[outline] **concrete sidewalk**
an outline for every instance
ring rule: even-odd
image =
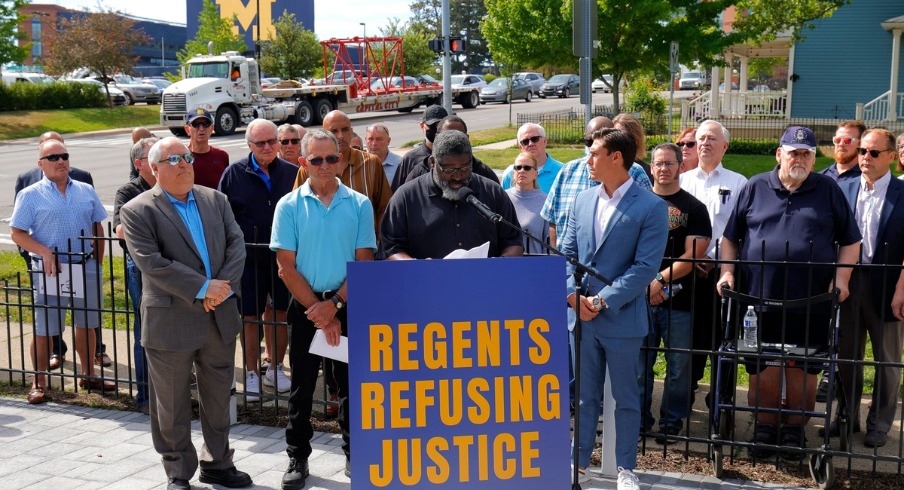
[[[34,406],[18,399],[0,398],[0,489],[50,488],[54,490],[71,489],[124,489],[135,490],[165,488],[166,479],[159,457],[152,447],[149,417],[137,412],[117,411],[51,403]],[[283,429],[241,424],[231,429],[231,443],[237,468],[250,474],[257,489],[278,489],[288,462]],[[349,490],[352,484],[344,475],[344,456],[341,450],[341,437],[337,434],[315,433],[313,454],[309,461],[311,474],[307,481],[309,489]],[[717,479],[713,477],[653,471],[637,471],[643,489],[743,489],[782,488],[773,484]],[[595,477],[590,483],[581,485],[585,489],[615,489],[615,480]],[[202,443],[200,423],[195,421],[192,426],[193,441],[199,449]],[[223,488],[199,483],[196,476],[191,482],[194,488]]]

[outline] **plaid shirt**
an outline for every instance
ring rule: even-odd
[[[566,163],[561,170],[553,183],[541,212],[541,217],[548,222],[553,223],[557,230],[557,236],[564,237],[569,213],[578,194],[601,183],[591,180],[587,163],[587,156]],[[631,178],[642,188],[652,191],[652,186],[642,167],[635,163],[628,171]]]

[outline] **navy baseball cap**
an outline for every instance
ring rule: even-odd
[[[448,116],[446,109],[439,105],[431,105],[424,111],[423,118],[423,122],[428,125],[432,125],[435,124],[444,118]]]
[[[196,119],[200,118],[204,118],[211,122],[213,121],[213,119],[209,112],[205,108],[198,107],[193,109],[188,113],[186,122],[190,123]]]
[[[780,141],[780,146],[787,151],[792,151],[800,149],[808,150],[812,152],[816,152],[816,139],[814,133],[808,128],[800,126],[790,126],[784,133]]]

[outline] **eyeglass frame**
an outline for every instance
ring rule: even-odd
[[[537,143],[544,137],[540,135],[536,135],[529,137],[525,138],[518,141],[519,145],[525,147],[532,143],[536,144]]]
[[[278,140],[279,144],[285,146],[291,143],[296,145],[301,143],[301,138],[286,138],[288,139],[284,139]]]
[[[189,127],[190,126],[196,129],[197,129],[201,127],[206,128],[204,129],[209,128],[213,125],[213,121],[208,121],[205,123],[201,121],[196,120],[189,123]]]
[[[650,163],[650,166],[654,168],[666,168],[674,166],[680,166],[680,162],[674,161],[668,161],[664,162],[654,162]]]
[[[837,145],[841,144],[845,145],[849,145],[856,141],[858,142],[862,140],[859,138],[847,137],[843,137],[835,136],[832,140],[833,145]]]
[[[266,146],[275,147],[279,144],[279,140],[275,138],[261,141],[254,142],[256,141],[247,141],[252,145],[254,145],[258,149],[262,149]]]
[[[451,169],[445,168],[438,162],[435,162],[435,164],[438,168],[440,173],[445,176],[454,177],[456,174],[461,175],[467,175],[473,172],[472,164],[470,162],[468,166]]]
[[[882,150],[876,149],[866,149],[858,146],[857,151],[860,156],[864,156],[868,154],[873,158],[878,158],[882,153],[887,152],[894,152],[897,150],[891,149],[886,149]]]
[[[174,167],[179,165],[180,161],[184,160],[188,165],[193,165],[195,159],[193,155],[189,152],[182,155],[176,154],[169,155],[167,158],[160,160],[155,163],[159,164],[165,162]]]
[[[331,165],[338,164],[341,159],[341,155],[329,155],[324,157],[315,157],[306,159],[307,162],[314,166],[320,166],[325,163]]]
[[[39,160],[46,160],[50,162],[56,162],[61,159],[67,161],[69,161],[70,154],[67,152],[63,152],[65,153],[45,155],[40,157]]]
[[[537,167],[530,165],[513,165],[513,170],[516,171],[526,171],[537,170]]]
[[[683,142],[685,141],[680,141],[675,143],[677,147],[682,148],[682,149],[686,147],[690,149],[690,148],[694,148],[696,144],[696,141],[691,141]]]

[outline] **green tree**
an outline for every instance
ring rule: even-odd
[[[431,74],[433,67],[437,64],[438,55],[429,49],[429,39],[434,37],[423,30],[423,25],[419,23],[403,23],[397,18],[390,18],[386,27],[380,27],[380,34],[385,37],[401,37],[404,56],[404,74],[411,76],[415,76],[426,73]],[[382,46],[372,45],[371,47],[379,58],[383,56]]]
[[[17,41],[22,38],[22,33],[17,30],[18,24],[26,19],[24,16],[20,15],[18,9],[28,4],[28,0],[0,0],[0,66],[10,62],[19,63],[27,57],[28,51],[28,46],[17,47]]]
[[[732,28],[746,34],[751,41],[762,41],[774,39],[778,33],[790,30],[795,41],[800,41],[805,39],[801,31],[815,27],[811,21],[832,16],[838,8],[848,4],[852,0],[738,0],[736,4],[737,12],[747,12],[737,16]]]
[[[311,31],[305,29],[302,23],[297,22],[294,14],[284,11],[281,17],[274,23],[275,35],[271,32],[270,41],[263,44],[261,53],[260,66],[262,72],[285,79],[309,78],[315,75],[317,68],[322,64],[322,50],[315,34]]]
[[[247,46],[239,35],[232,30],[234,23],[221,17],[218,9],[212,0],[204,0],[198,19],[198,30],[195,38],[186,42],[185,47],[176,54],[180,62],[184,63],[197,54],[206,54],[208,50],[208,43],[213,42],[212,50],[215,55],[227,51],[247,52]]]
[[[45,69],[49,74],[60,75],[85,69],[102,78],[109,101],[109,91],[107,85],[115,73],[130,73],[137,59],[133,49],[147,44],[150,40],[143,30],[135,28],[136,21],[124,16],[119,12],[108,9],[96,12],[86,12],[72,17],[71,21],[63,22],[56,36],[50,37],[46,42]]]
[[[468,41],[465,53],[452,57],[452,72],[456,73],[463,69],[470,69],[491,63],[492,59],[486,42],[480,29],[480,22],[487,14],[486,0],[450,0],[450,36],[457,37],[463,36]],[[428,39],[441,36],[442,32],[441,17],[441,0],[414,0],[409,5],[412,14],[410,26],[425,33]]]

